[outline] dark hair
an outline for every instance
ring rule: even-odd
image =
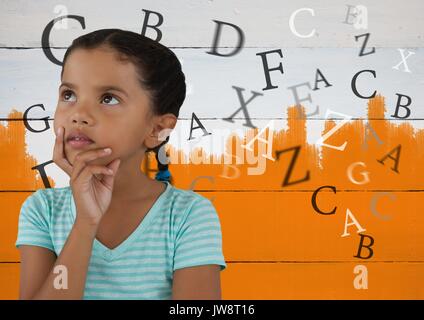
[[[73,40],[72,44],[68,48],[64,56],[61,74],[62,77],[66,60],[70,53],[74,50],[79,48],[86,49],[92,49],[103,47],[114,49],[118,53],[119,59],[131,61],[135,66],[137,71],[139,83],[149,93],[152,110],[155,115],[161,115],[167,113],[171,113],[178,117],[180,108],[185,100],[186,92],[185,76],[182,70],[180,62],[172,50],[158,42],[147,37],[134,32],[120,29],[101,29],[83,35]],[[154,148],[147,149],[146,152],[154,151],[158,166],[158,170],[155,179],[162,181],[171,181],[170,173],[168,169],[168,164],[163,164],[159,161],[158,154],[161,147],[169,141],[169,134],[164,141]]]

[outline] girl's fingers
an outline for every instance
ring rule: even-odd
[[[108,168],[112,170],[113,172],[113,174],[103,176],[102,182],[109,188],[112,189],[114,178],[116,175],[116,171],[117,173],[120,163],[120,159],[114,159],[111,163],[106,166]]]
[[[87,165],[87,162],[94,160],[100,157],[112,154],[110,148],[90,150],[85,152],[79,153],[75,158],[74,165],[70,164],[68,160],[65,155],[64,146],[64,131],[63,127],[59,127],[56,133],[56,137],[54,149],[53,154],[53,161],[71,177],[71,181],[77,179]],[[115,166],[116,164],[113,160],[109,165],[113,164],[110,169],[112,169],[112,173],[108,171],[109,168],[105,166],[92,166],[98,168],[104,168],[99,172],[95,171],[95,174],[99,174],[110,175],[116,170]]]
[[[53,161],[61,168],[70,176],[72,175],[72,166],[67,159],[65,155],[64,148],[64,142],[63,144],[64,136],[64,131],[62,127],[58,127],[58,132],[56,132],[56,136],[54,148],[53,153]]]
[[[106,181],[108,177],[113,179],[113,177],[114,173],[108,168],[104,166],[96,165],[86,165],[82,171],[79,176],[79,179],[83,179],[83,181],[87,181],[91,179],[93,176],[98,175],[103,175],[102,181],[105,185],[109,187],[110,185],[110,180]]]
[[[112,170],[115,174],[118,169],[121,161],[118,157],[117,159],[115,159],[110,163],[106,166],[108,168]]]
[[[76,179],[80,174],[89,161],[91,161],[103,156],[109,155],[111,154],[111,150],[110,148],[105,148],[110,150],[110,151],[106,151],[105,149],[99,149],[91,150],[81,153],[78,154],[75,158],[72,176],[73,179]]]

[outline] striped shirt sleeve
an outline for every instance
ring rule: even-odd
[[[19,218],[17,239],[15,245],[18,249],[20,245],[33,245],[43,247],[54,251],[52,240],[49,231],[49,210],[45,199],[42,193],[42,189],[39,189],[28,197],[26,199],[22,205],[20,211]]]
[[[220,265],[220,271],[224,270],[226,267],[222,249],[222,237],[220,221],[217,213],[213,205],[209,199],[202,197],[193,204],[186,214],[177,232],[174,255],[174,270],[181,268],[195,266],[210,264],[216,264]]]

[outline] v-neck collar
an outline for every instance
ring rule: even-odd
[[[116,247],[112,249],[108,248],[95,238],[93,242],[93,252],[105,260],[110,261],[115,259],[121,255],[130,245],[133,241],[139,238],[140,234],[142,234],[150,224],[155,216],[159,213],[159,208],[165,200],[172,187],[169,181],[160,181],[166,184],[166,189],[162,192],[148,211],[140,223],[134,231],[122,242]],[[73,222],[74,224],[76,217],[76,208],[72,193],[72,189],[69,187],[71,194],[70,198],[71,206],[70,204]]]

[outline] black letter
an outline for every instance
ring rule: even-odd
[[[77,20],[81,25],[84,30],[85,28],[85,24],[84,17],[75,15],[67,15],[59,17],[58,17],[54,19],[48,23],[43,31],[41,40],[43,52],[50,61],[57,65],[62,66],[62,62],[55,58],[52,53],[50,48],[49,39],[50,33],[55,23],[61,21],[61,20],[66,18],[73,19]]]
[[[240,87],[232,86],[232,88],[236,89],[240,103],[241,103],[241,107],[234,112],[229,118],[225,118],[223,119],[224,121],[235,122],[231,119],[242,109],[246,119],[246,123],[243,125],[245,126],[253,128],[258,128],[254,126],[250,120],[250,118],[246,107],[249,102],[254,98],[259,95],[264,95],[258,92],[252,91],[253,95],[247,102],[244,102],[244,99],[241,92],[242,91],[246,90]]]
[[[351,83],[352,90],[356,96],[357,96],[364,99],[374,98],[376,94],[376,92],[375,90],[371,96],[364,96],[360,95],[356,88],[356,79],[359,75],[360,74],[364,72],[368,72],[372,74],[373,74],[374,78],[376,78],[376,72],[373,70],[364,70],[357,72],[353,77]]]
[[[385,156],[381,159],[376,161],[384,165],[384,160],[387,158],[389,158],[395,161],[395,167],[391,169],[397,173],[399,173],[397,169],[398,168],[400,153],[401,149],[401,145],[399,145],[396,147]],[[396,150],[397,150],[396,153],[397,153],[396,158],[392,157],[391,154]]]
[[[373,255],[373,251],[371,248],[371,247],[374,243],[374,239],[370,236],[366,235],[364,235],[360,233],[361,234],[359,234],[361,238],[357,254],[355,257],[363,259],[368,259],[372,257]],[[363,247],[367,248],[369,251],[369,255],[366,257],[362,257],[360,254]],[[364,246],[363,241],[365,237],[369,238],[370,239],[370,243],[369,245],[365,245]]]
[[[409,108],[407,108],[411,103],[412,101],[410,97],[406,95],[396,93],[396,94],[398,97],[397,101],[396,106],[395,114],[391,115],[391,117],[400,118],[400,119],[404,119],[409,117],[411,112]],[[402,107],[406,109],[406,115],[402,117],[401,117],[398,115],[399,107]],[[401,100],[402,97],[406,97],[408,100],[408,102],[404,105],[402,105],[400,104]]]
[[[213,41],[212,50],[209,52],[205,52],[208,54],[220,56],[232,56],[239,52],[241,49],[244,43],[244,34],[242,30],[237,26],[233,24],[221,21],[216,20],[212,20],[216,23],[217,23],[216,27],[215,36]],[[216,49],[217,49],[219,38],[221,30],[221,25],[224,24],[228,25],[232,27],[238,32],[239,36],[238,40],[239,40],[238,44],[235,50],[234,51],[227,54],[222,54],[218,53]]]
[[[31,127],[28,120],[28,114],[31,109],[35,107],[40,107],[44,110],[45,110],[43,104],[38,104],[30,106],[27,110],[25,110],[23,117],[24,124],[27,129],[32,132],[37,132],[37,133],[47,131],[50,127],[48,120],[49,118],[48,116],[40,119],[40,120],[44,120],[45,125],[46,125],[45,129],[40,130],[36,130]]]
[[[276,153],[276,160],[280,160],[279,159],[280,154],[294,149],[294,156],[293,156],[289,165],[288,171],[283,182],[282,187],[298,183],[309,180],[310,178],[310,171],[308,170],[305,177],[303,179],[295,181],[289,182],[290,177],[292,172],[297,158],[300,151],[301,146],[296,146],[294,147],[289,148],[282,150],[277,150]]]
[[[33,170],[35,169],[39,171],[40,175],[42,178],[42,180],[46,188],[51,188],[51,186],[49,182],[48,178],[44,169],[45,166],[51,163],[54,163],[54,161],[52,160],[45,162],[31,168]]]
[[[336,187],[332,186],[322,186],[315,190],[312,196],[312,205],[315,211],[319,213],[320,214],[326,215],[335,214],[337,207],[337,206],[333,208],[334,209],[330,212],[324,212],[319,209],[316,203],[316,197],[319,191],[324,188],[330,188],[336,195]]]
[[[267,84],[267,87],[263,88],[262,89],[262,90],[266,90],[276,88],[278,88],[278,86],[273,86],[271,83],[269,72],[271,71],[278,70],[283,74],[284,73],[283,68],[281,62],[278,67],[273,68],[269,68],[266,55],[270,53],[274,53],[275,52],[279,54],[282,59],[283,56],[281,50],[282,49],[277,49],[269,51],[255,54],[261,56],[262,61],[266,80]]]
[[[324,77],[319,69],[317,69],[315,83],[314,91],[319,89],[317,85],[318,82],[324,81],[326,84],[325,88],[326,87],[332,86],[332,85],[328,83],[325,77]],[[319,80],[318,81],[318,77],[319,75],[321,79]]]
[[[362,56],[374,53],[375,51],[375,47],[373,47],[372,51],[368,52],[369,53],[364,53],[364,50],[367,44],[370,33],[359,35],[354,37],[357,42],[358,38],[365,36],[365,41],[363,42],[359,56]]]
[[[200,121],[195,114],[196,113],[192,113],[191,126],[190,131],[190,135],[188,140],[191,140],[192,138],[192,132],[194,129],[201,128],[203,130],[204,134],[203,136],[210,135],[213,133],[208,133],[206,129],[205,129],[203,125]],[[193,122],[194,118],[199,125],[199,126],[193,128]]]
[[[162,25],[163,21],[164,20],[162,15],[160,13],[143,9],[141,10],[145,12],[146,12],[145,19],[144,19],[142,28],[141,33],[144,37],[146,32],[147,27],[151,27],[153,29],[157,32],[157,36],[154,40],[158,42],[160,41],[162,37],[162,33],[158,26]],[[148,25],[149,16],[152,12],[158,16],[158,21],[156,25]]]

